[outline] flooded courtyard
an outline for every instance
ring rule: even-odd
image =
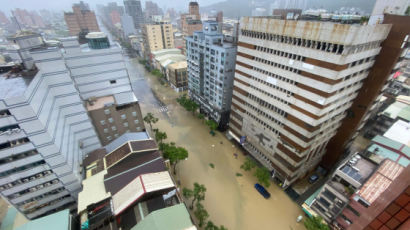
[[[226,138],[223,133],[218,133],[214,136],[210,136],[208,127],[199,119],[179,106],[175,99],[180,95],[167,86],[162,86],[156,77],[150,75],[145,70],[135,59],[126,59],[127,65],[134,90],[140,102],[141,108],[144,114],[150,112],[159,118],[159,122],[154,125],[154,127],[166,132],[168,137],[166,141],[175,143],[179,146],[185,147],[189,153],[188,159],[178,164],[176,180],[180,180],[181,186],[191,188],[194,181],[204,185],[207,189],[206,197],[203,203],[210,216],[209,219],[218,225],[223,225],[231,230],[274,229],[294,230],[305,229],[302,223],[296,223],[296,218],[303,213],[300,207],[295,203],[280,189],[275,185],[271,185],[268,189],[272,196],[267,201],[253,187],[257,180],[251,173],[243,171],[240,167],[245,158],[238,147]],[[238,159],[234,157],[233,153],[238,153]],[[235,174],[240,173],[244,175],[239,177]],[[214,164],[214,168],[210,168],[210,163]]]

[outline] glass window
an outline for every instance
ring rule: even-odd
[[[108,118],[109,123],[113,123],[113,118]]]
[[[123,120],[127,118],[126,115],[127,114],[122,114],[121,116],[121,120],[122,118]]]
[[[113,137],[109,136],[108,135],[107,140],[112,140],[112,138]]]
[[[104,133],[108,133],[108,129],[106,128],[104,128]]]
[[[141,127],[137,127],[137,131],[141,131]]]
[[[112,126],[111,128],[114,132],[115,131],[117,130],[116,126]]]
[[[139,124],[139,120],[134,120],[135,125],[136,124]]]
[[[120,134],[115,134],[114,136],[116,139],[119,135]]]
[[[128,127],[129,126],[128,122],[124,122],[123,125],[124,127]]]
[[[110,110],[109,109],[105,109],[104,112],[106,115],[110,114]]]
[[[104,120],[102,120],[100,121],[101,125],[105,125],[106,123],[106,121]]]

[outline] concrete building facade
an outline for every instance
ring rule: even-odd
[[[182,61],[174,63],[168,65],[167,68],[167,78],[171,86],[174,90],[178,92],[187,90],[188,86],[187,67],[187,61]]]
[[[30,72],[35,74],[31,76],[25,76],[17,74],[11,78],[7,73],[0,75],[0,160],[0,190],[1,196],[28,218],[32,219],[46,215],[65,208],[76,209],[77,194],[81,191],[82,171],[81,163],[87,153],[101,146],[85,108],[68,70],[58,47],[48,47],[44,43],[38,44],[35,36],[11,38],[19,45],[21,50],[30,54],[29,58],[35,63]]]
[[[183,14],[181,14],[181,29],[184,35],[187,36],[193,36],[193,32],[202,30],[202,24],[201,17],[199,11],[199,4],[196,2],[190,2],[189,5],[189,13]]]
[[[148,56],[151,52],[160,50],[165,49],[169,49],[174,48],[173,29],[172,24],[169,23],[165,21],[164,21],[153,24],[148,24],[144,26],[143,34],[144,38],[145,46],[146,46],[145,50]]]
[[[112,95],[95,98],[90,98],[87,100],[86,107],[100,140],[103,145],[106,145],[123,134],[130,132],[138,132],[145,131],[145,128],[141,111],[138,101],[133,92],[125,92]]]
[[[273,176],[285,187],[304,175],[318,164],[322,158],[329,139],[336,134],[342,119],[348,115],[348,110],[367,76],[380,49],[380,45],[388,35],[392,25],[355,25],[316,21],[280,20],[261,17],[244,17],[241,21],[241,26],[238,47],[230,124],[230,134],[259,161],[272,172]]]
[[[133,18],[134,25],[136,29],[142,29],[142,25],[144,24],[144,16],[142,10],[141,1],[139,0],[124,0],[124,5],[126,14],[127,14]]]
[[[236,44],[229,41],[225,40],[224,35],[218,32],[218,23],[214,21],[208,21],[204,23],[203,31],[194,32],[194,36],[186,38],[187,44],[188,80],[188,84],[189,96],[200,105],[200,109],[212,119],[219,123],[221,129],[225,127],[228,122],[231,103],[236,53]]]
[[[89,8],[84,6],[85,5],[78,4],[74,4],[72,8],[74,12],[65,12],[64,15],[65,21],[69,30],[69,34],[73,36],[77,36],[79,33],[84,31],[87,32],[96,32],[100,31],[97,21],[96,16],[94,12],[89,10]]]

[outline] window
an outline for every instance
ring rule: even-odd
[[[126,115],[127,114],[122,114],[121,116],[121,120],[122,118],[123,120],[127,118]]]
[[[110,84],[115,84],[116,82],[116,80],[110,80]]]
[[[118,138],[119,134],[115,134],[114,137],[117,138]]]
[[[108,133],[108,128],[104,128],[104,133]]]
[[[137,127],[137,131],[141,131],[141,127]]]
[[[135,125],[136,124],[139,124],[139,120],[134,120]]]
[[[104,112],[106,115],[110,114],[110,110],[109,109],[105,109]]]
[[[106,121],[104,120],[102,120],[100,121],[101,125],[105,125],[106,123]]]
[[[113,137],[109,136],[105,139],[110,140],[112,140],[112,138]]]
[[[111,127],[112,131],[116,131],[117,130],[116,126],[113,126]]]
[[[108,118],[109,123],[113,123],[113,118]]]
[[[128,122],[124,122],[123,125],[124,127],[128,127],[129,126]]]

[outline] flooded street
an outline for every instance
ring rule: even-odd
[[[159,122],[153,126],[167,133],[168,137],[167,142],[172,141],[188,150],[189,156],[187,160],[179,163],[177,167],[177,174],[176,179],[181,181],[181,186],[192,188],[194,181],[203,184],[207,187],[206,197],[203,203],[209,214],[212,221],[218,225],[223,225],[231,230],[276,229],[292,230],[305,229],[302,223],[296,223],[296,219],[299,215],[303,215],[301,208],[291,201],[289,197],[275,185],[271,185],[268,189],[272,196],[266,201],[253,187],[257,179],[250,173],[244,171],[239,167],[245,158],[238,148],[221,133],[217,133],[214,137],[209,134],[209,130],[202,121],[183,109],[175,100],[179,95],[168,86],[162,86],[157,79],[146,72],[136,59],[130,59],[126,58],[126,62],[135,94],[139,100],[144,115],[149,112],[153,113],[155,117],[159,117]],[[239,157],[236,160],[232,153],[238,153]],[[215,168],[209,167],[210,162],[214,164]],[[241,173],[244,175],[239,177],[235,173]]]

